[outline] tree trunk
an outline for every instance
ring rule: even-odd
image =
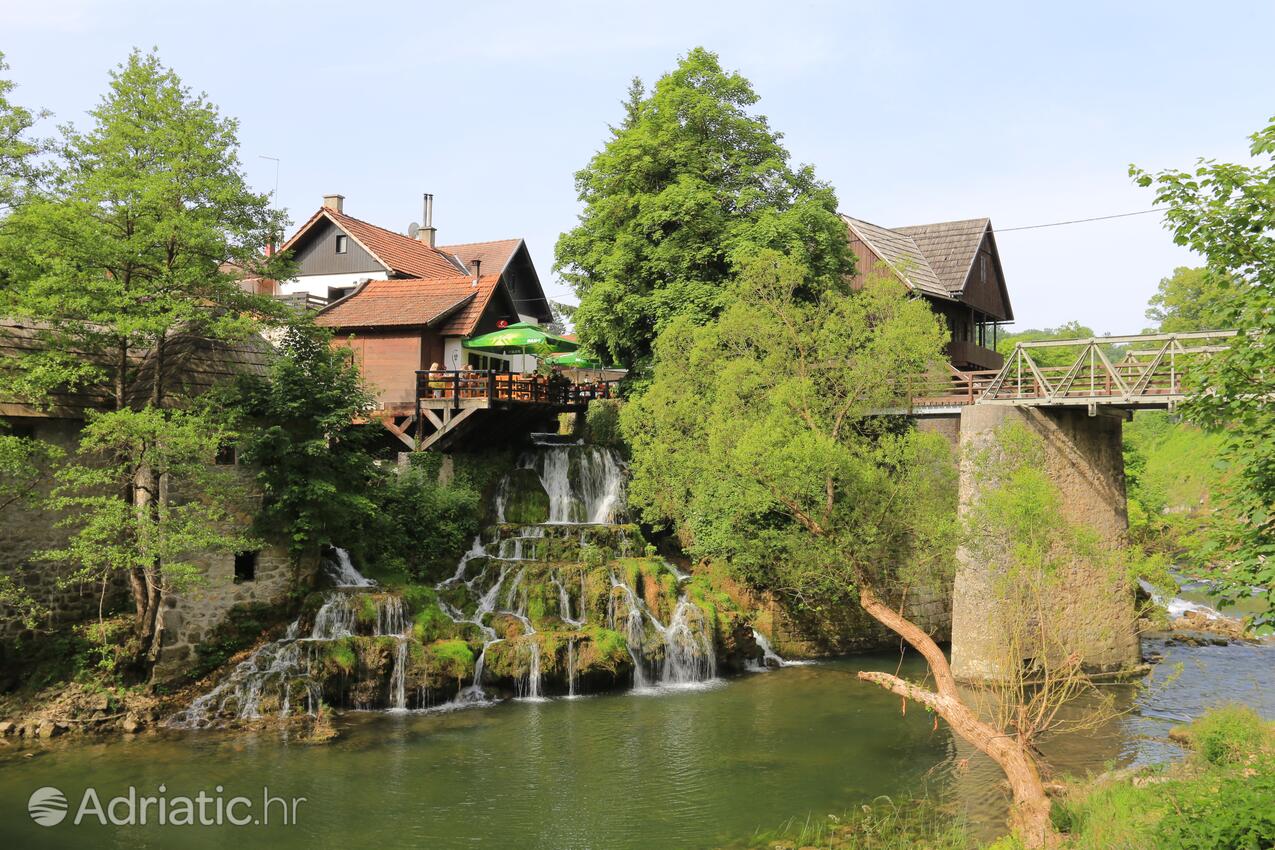
[[[1055,847],[1061,839],[1050,820],[1050,802],[1045,792],[1036,762],[1026,745],[1015,737],[1002,733],[976,715],[963,701],[945,655],[929,634],[878,598],[868,585],[860,582],[860,604],[868,614],[901,637],[924,657],[935,680],[936,691],[921,688],[888,673],[861,671],[858,677],[930,708],[946,721],[958,735],[991,758],[1005,772],[1013,798],[1011,825],[1027,848]]]

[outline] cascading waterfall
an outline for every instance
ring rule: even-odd
[[[784,667],[788,663],[774,651],[766,637],[754,628],[752,634],[754,641],[763,654],[763,658],[761,663],[757,669],[764,669],[772,667]]]
[[[595,556],[609,552],[628,557],[635,543],[623,526],[625,466],[614,450],[548,441],[523,455],[515,471],[503,477],[494,490],[492,507],[498,523],[476,536],[451,575],[434,585],[436,598],[429,603],[464,631],[451,632],[448,641],[473,647],[472,677],[456,682],[449,707],[492,704],[492,683],[526,700],[544,699],[547,668],[571,698],[580,695],[583,672],[592,677],[600,655],[595,630],[605,626],[618,633],[605,652],[629,655],[636,689],[701,681],[717,675],[713,632],[703,611],[679,588],[674,602],[660,576],[674,575],[677,589],[689,578],[669,565],[640,566],[661,589],[641,585],[633,566],[611,572],[599,587]],[[431,697],[447,684],[428,672],[443,656],[416,653],[413,634],[415,612],[398,593],[382,591],[356,569],[346,550],[333,548],[324,569],[337,589],[329,592],[312,618],[297,619],[282,639],[260,647],[213,689],[170,722],[174,726],[203,727],[221,719],[251,720],[272,712],[316,714],[326,694],[337,694],[341,704],[401,711],[432,706]],[[547,617],[552,629],[573,630],[565,640],[549,641],[537,633]],[[515,503],[524,520],[540,504],[540,521],[524,524],[504,522]],[[643,593],[658,595],[669,622],[666,626],[643,600]],[[358,677],[329,691],[333,675]],[[393,642],[369,642],[368,638],[393,638]],[[350,651],[360,652],[351,668]]]

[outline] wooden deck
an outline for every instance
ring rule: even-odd
[[[519,423],[567,412],[584,412],[591,400],[612,397],[614,382],[574,383],[566,380],[493,371],[463,370],[417,370],[415,403],[387,405],[373,414],[398,439],[414,451],[449,447],[462,437],[477,434],[479,423],[493,424],[493,416],[485,411],[501,411],[504,415],[498,418],[509,428],[518,427]]]

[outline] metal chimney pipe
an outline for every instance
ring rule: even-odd
[[[422,226],[426,228],[432,228],[432,222],[433,194],[425,193],[423,196],[423,222]]]

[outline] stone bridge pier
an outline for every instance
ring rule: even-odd
[[[1043,407],[976,404],[960,410],[958,439],[962,457],[958,506],[962,516],[976,503],[982,484],[969,459],[996,438],[997,429],[1008,423],[1019,422],[1044,439],[1046,472],[1062,492],[1062,510],[1068,519],[1097,533],[1103,544],[1117,550],[1126,544],[1128,527],[1122,449],[1122,415],[1114,411],[1092,416],[1082,407]],[[1057,598],[1046,602],[1076,638],[1086,668],[1092,672],[1114,672],[1132,668],[1140,662],[1140,644],[1135,630],[1134,599],[1124,574],[1081,567],[1064,577]],[[951,661],[954,674],[964,680],[1000,679],[1008,672],[1007,665],[1018,664],[1037,653],[1025,646],[1022,659],[1010,658],[1004,647],[1004,613],[996,598],[994,568],[963,548],[958,550],[953,599]],[[950,431],[954,422],[930,424],[930,428]]]

